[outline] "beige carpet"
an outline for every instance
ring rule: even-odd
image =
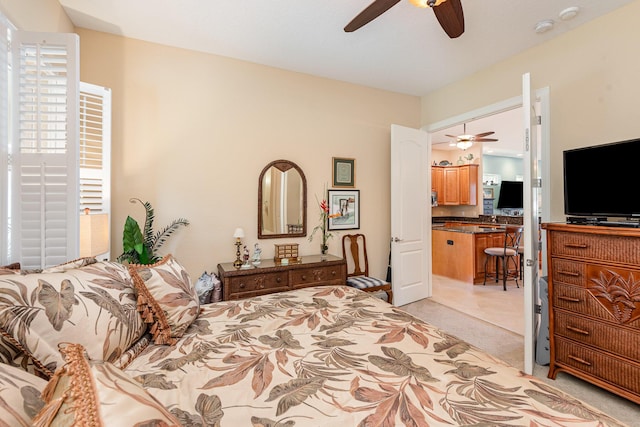
[[[445,306],[431,298],[412,303],[401,307],[412,314],[496,356],[518,368],[523,369],[524,352],[523,347],[523,336],[510,330],[503,328],[469,315],[472,310],[465,309],[461,311]],[[548,368],[544,366],[536,365],[534,369],[535,376],[627,424],[634,427],[640,427],[640,406],[583,381],[566,374],[560,373],[555,381],[547,378]],[[501,288],[493,291],[501,294],[506,294]],[[483,307],[483,303],[475,302],[474,306]],[[506,293],[514,293],[510,288]],[[510,317],[507,323],[513,324]],[[458,300],[449,302],[458,304]],[[498,322],[505,323],[505,318]]]

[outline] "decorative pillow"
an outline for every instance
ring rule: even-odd
[[[188,327],[197,317],[200,309],[198,296],[195,288],[192,284],[189,275],[170,253],[154,265],[129,265],[129,270],[138,293],[138,308],[145,322],[152,324],[150,331],[156,344],[166,344],[173,345],[184,333]]]
[[[126,424],[132,426],[181,426],[171,413],[143,389],[141,385],[108,362],[88,361],[83,346],[76,344],[65,343],[59,347],[67,363],[56,372],[42,394],[47,403],[32,422],[35,427],[54,426],[116,426]]]
[[[93,257],[84,257],[58,265],[53,267],[49,267],[42,270],[42,273],[53,273],[64,272],[70,270],[80,268],[89,265],[97,263],[97,260]]]
[[[44,402],[40,396],[41,393],[47,385],[46,381],[31,374],[19,368],[10,366],[4,364],[0,364],[0,425],[5,426],[24,426],[31,425],[32,420],[44,406]]]
[[[117,360],[146,331],[146,326],[136,308],[135,290],[127,270],[123,265],[110,262],[97,262],[80,268],[63,269],[59,272],[0,276],[0,333],[5,341],[21,351],[21,360],[9,361],[13,365],[20,364],[30,371],[39,372],[48,379],[64,362],[58,350],[58,343],[72,341],[83,345],[92,359],[111,361]],[[23,355],[28,355],[29,363],[25,363]]]

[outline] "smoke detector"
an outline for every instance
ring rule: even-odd
[[[544,20],[538,22],[535,27],[535,32],[539,34],[545,33],[546,32],[552,29],[554,25],[554,21],[552,20]]]
[[[574,6],[566,8],[559,13],[559,18],[564,21],[566,21],[570,20],[574,18],[578,15],[579,11],[579,7],[575,6]]]

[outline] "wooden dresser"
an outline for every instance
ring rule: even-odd
[[[583,379],[640,404],[640,229],[599,226],[557,224],[544,224],[547,234],[549,277],[549,331],[551,344],[549,378],[555,379],[558,372],[562,371]]]
[[[232,262],[219,264],[218,269],[219,277],[222,283],[224,300],[240,299],[312,286],[325,285],[346,285],[346,260],[329,254],[324,262],[318,256],[302,256],[300,262],[283,265],[272,260],[263,260],[258,267],[247,269],[236,269]]]

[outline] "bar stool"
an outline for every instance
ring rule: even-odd
[[[518,250],[523,231],[524,226],[518,226],[506,225],[505,230],[504,245],[501,247],[490,247],[483,250],[486,256],[484,269],[485,273],[483,285],[486,285],[487,277],[495,278],[496,283],[500,280],[501,273],[499,266],[502,261],[502,270],[503,290],[506,291],[506,284],[507,278],[514,278],[518,288],[518,278],[521,273],[521,269],[515,259],[518,255]],[[495,259],[495,275],[488,272],[489,259]],[[513,262],[513,272],[509,272],[509,261]]]

